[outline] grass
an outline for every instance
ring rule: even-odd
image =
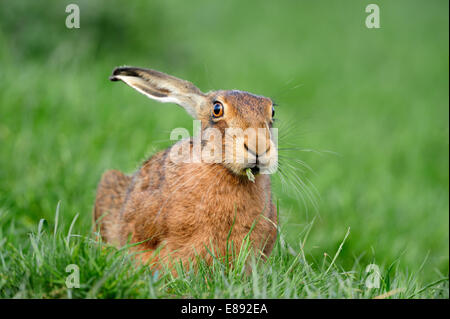
[[[277,241],[273,253],[265,263],[250,252],[248,244],[243,246],[233,268],[215,258],[212,267],[200,261],[197,273],[178,264],[176,277],[167,269],[152,274],[147,267],[137,267],[125,248],[118,250],[90,237],[63,232],[57,222],[52,230],[42,219],[37,230],[29,235],[30,249],[17,248],[7,243],[0,254],[1,264],[0,291],[4,298],[442,298],[448,296],[448,278],[443,278],[424,285],[418,279],[419,273],[407,273],[399,271],[397,262],[380,268],[379,288],[367,288],[366,283],[371,273],[365,271],[357,261],[351,269],[343,270],[336,262],[347,235],[343,240],[340,247],[331,260],[325,256],[321,263],[315,264],[307,260],[303,249],[296,252],[282,239]],[[80,272],[80,287],[68,289],[65,283],[72,271],[66,266],[76,264]],[[253,271],[246,271],[246,263]],[[306,244],[307,234],[303,238],[303,244]]]
[[[172,1],[125,4],[119,1],[79,1],[82,17],[80,30],[65,29],[65,3],[0,2],[0,297],[65,298],[104,297],[283,297],[368,298],[379,296],[394,298],[448,298],[449,217],[448,60],[448,3],[444,1],[380,1],[381,30],[365,29],[365,4],[352,2],[265,2],[257,6],[236,1],[219,2],[195,1],[187,5]],[[202,89],[237,88],[272,97],[278,105],[276,112],[280,134],[280,156],[285,171],[274,176],[274,196],[279,205],[282,240],[278,242],[267,263],[257,262],[250,277],[216,264],[213,273],[203,267],[198,274],[185,274],[176,278],[164,272],[155,277],[145,269],[135,269],[125,250],[117,251],[95,240],[91,232],[91,213],[97,183],[103,171],[114,168],[131,174],[147,156],[171,144],[169,133],[174,127],[193,127],[189,117],[179,107],[151,102],[127,87],[106,81],[114,67],[123,64],[151,67],[191,80]],[[65,287],[66,266],[73,263],[80,267],[81,288],[69,290]],[[366,289],[367,265],[378,264],[383,278],[379,289]],[[58,222],[54,212],[59,202]]]

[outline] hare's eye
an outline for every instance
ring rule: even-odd
[[[214,104],[212,112],[214,117],[217,118],[222,116],[223,114],[223,105],[219,102],[215,101]]]
[[[275,110],[273,106],[272,108],[272,118],[274,118],[275,112]]]

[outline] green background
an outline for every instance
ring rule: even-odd
[[[307,258],[318,263],[327,255],[333,255],[350,226],[350,234],[339,257],[340,263],[349,268],[358,258],[361,264],[389,264],[398,260],[401,269],[416,272],[424,261],[420,276],[428,280],[448,274],[449,238],[448,11],[448,1],[380,1],[381,29],[365,28],[367,1],[75,1],[81,10],[81,29],[67,29],[65,25],[67,1],[1,1],[0,5],[0,205],[3,240],[20,246],[42,217],[52,225],[57,204],[61,200],[61,218],[68,222],[79,212],[74,232],[89,235],[96,184],[104,170],[115,168],[131,174],[147,156],[171,144],[168,133],[177,126],[192,129],[191,119],[180,107],[151,101],[124,85],[109,82],[108,77],[115,66],[130,65],[153,68],[191,81],[204,91],[219,89],[240,89],[273,98],[278,105],[276,112],[280,133],[280,145],[293,146],[304,151],[280,151],[288,177],[288,183],[274,175],[275,196],[279,203],[282,235],[296,249],[308,223],[315,221],[305,247]],[[309,186],[299,192],[296,173]],[[308,193],[314,193],[314,187],[319,194],[316,209]],[[312,170],[300,164],[303,160]]]

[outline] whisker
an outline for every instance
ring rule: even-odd
[[[279,151],[292,151],[307,152],[311,152],[316,153],[320,155],[322,155],[325,153],[334,155],[338,156],[342,156],[342,155],[336,152],[328,150],[322,150],[306,149],[293,147],[287,148],[281,147],[283,148],[278,148]]]
[[[289,165],[293,170],[293,176],[294,174],[296,178],[293,180],[300,184],[301,188],[304,190],[310,201],[316,210],[318,210],[318,205],[315,195],[303,181],[295,172],[295,167],[289,164],[286,165]]]
[[[302,191],[298,186],[297,184],[293,183],[292,182],[288,176],[281,167],[280,167],[279,171],[281,175],[279,176],[283,175],[288,183],[294,190],[296,195],[300,197],[304,207],[304,208],[307,214],[308,212],[308,206]]]
[[[289,157],[290,156],[279,155],[280,158],[288,160],[291,160],[299,164],[315,175],[317,175],[315,171],[307,164],[303,161],[297,158]],[[300,169],[303,173],[304,171],[299,168],[296,169]]]

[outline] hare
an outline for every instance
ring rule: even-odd
[[[212,262],[211,250],[221,257],[231,253],[230,246],[237,254],[248,233],[253,250],[259,252],[265,257],[270,254],[277,236],[277,213],[272,199],[270,175],[260,173],[265,169],[277,169],[277,147],[270,130],[273,122],[274,107],[271,99],[242,91],[232,90],[222,90],[203,93],[190,82],[154,70],[132,67],[117,67],[113,72],[110,81],[122,81],[139,92],[156,101],[175,103],[182,107],[195,119],[201,121],[201,129],[216,129],[222,137],[229,136],[226,129],[235,128],[245,130],[251,128],[258,129],[255,143],[251,143],[248,135],[238,134],[234,137],[244,142],[235,147],[232,157],[222,154],[217,161],[175,161],[171,155],[175,147],[186,147],[191,151],[196,147],[193,138],[180,140],[171,147],[152,156],[130,177],[116,170],[111,170],[104,173],[99,183],[93,215],[97,229],[104,241],[119,247],[129,243],[137,243],[129,248],[144,262],[158,268],[159,261],[172,265],[176,261],[187,265],[191,262],[195,264],[196,256],[201,256],[208,264]],[[212,139],[201,141],[200,150],[211,147]],[[219,147],[224,151],[229,143],[220,138]],[[253,181],[247,175],[249,168],[254,175]],[[245,158],[244,162],[237,160],[238,156]]]

